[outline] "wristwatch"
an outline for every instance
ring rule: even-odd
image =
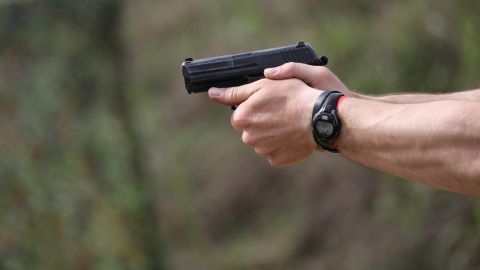
[[[339,98],[344,95],[337,91],[324,91],[317,99],[313,108],[312,117],[312,129],[313,137],[318,146],[324,150],[335,153],[339,153],[335,146],[334,142],[340,133],[341,127],[341,123],[337,115],[337,105]]]

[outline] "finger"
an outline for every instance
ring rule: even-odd
[[[262,146],[260,147],[255,147],[255,149],[254,149],[257,154],[261,156],[268,157],[275,151],[275,148]]]
[[[226,105],[236,105],[240,104],[249,98],[253,94],[259,90],[262,86],[264,82],[263,79],[255,82],[241,86],[228,88],[217,88],[213,87],[209,89],[208,93],[210,98],[216,102]]]
[[[321,67],[308,65],[300,63],[291,62],[275,68],[265,69],[264,72],[265,77],[269,79],[280,80],[294,78],[300,79],[306,83],[312,85],[320,72],[321,74],[321,69],[326,69],[325,67]]]
[[[267,158],[270,164],[274,167],[278,167],[278,168],[282,167],[286,167],[294,164],[299,162],[299,160],[293,160],[288,156],[287,156],[280,154],[281,155],[276,154],[272,154],[267,157]]]
[[[237,112],[236,110],[234,111],[233,112],[231,116],[231,124],[234,128],[235,129],[238,131],[243,131],[243,129],[238,126],[237,125],[237,121],[235,115],[236,111]]]
[[[232,113],[231,119],[231,123],[234,128],[239,131],[241,131],[249,127],[249,126],[251,122],[251,115],[245,107],[245,103],[241,103],[243,104],[238,105],[237,109]]]
[[[257,142],[254,136],[246,131],[243,131],[242,138],[243,143],[245,144],[254,146],[256,143]]]

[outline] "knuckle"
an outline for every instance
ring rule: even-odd
[[[277,160],[279,159],[273,158],[268,158],[268,160],[271,166],[279,168],[279,167],[283,167],[281,163]]]
[[[243,132],[242,136],[242,140],[244,144],[250,145],[254,145],[255,143],[255,141],[253,137],[247,132]]]
[[[272,152],[273,151],[263,148],[257,147],[256,146],[255,151],[258,155],[268,157]]]
[[[277,151],[279,150],[273,152],[273,153],[266,156],[271,166],[280,168],[281,167],[285,167],[290,165],[291,164],[290,159],[289,157],[282,154]]]
[[[235,100],[238,98],[238,94],[239,90],[238,87],[231,87],[229,92],[228,97],[231,100]]]
[[[231,125],[237,128],[243,128],[247,127],[249,123],[249,119],[246,113],[243,111],[237,108],[231,119]]]
[[[331,78],[333,73],[326,67],[321,66],[319,67],[318,68],[318,77],[323,80],[327,80]]]
[[[298,65],[298,64],[294,62],[290,62],[284,65],[284,72],[288,73],[289,74],[293,74],[296,69]]]
[[[287,167],[289,164],[281,160],[275,159],[273,159],[272,162],[269,163],[274,167],[278,168]]]
[[[269,157],[267,159],[269,163],[271,166],[275,166],[274,163],[274,159]]]

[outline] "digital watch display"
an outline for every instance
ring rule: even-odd
[[[328,120],[329,116],[325,115],[323,115],[320,120],[316,122],[316,127],[315,127],[318,134],[322,137],[328,137],[332,136],[334,132],[334,128],[332,123]]]
[[[332,152],[338,152],[334,145],[334,141],[340,133],[340,121],[337,116],[337,103],[339,98],[344,95],[337,91],[325,91],[318,97],[313,109],[312,116],[312,131],[314,139],[318,146],[325,150]]]

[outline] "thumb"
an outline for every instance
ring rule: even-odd
[[[276,80],[281,80],[285,79],[296,78],[301,80],[308,84],[312,85],[314,83],[315,79],[318,74],[318,69],[323,67],[321,67],[308,65],[306,64],[290,62],[277,67],[265,69],[264,72],[265,77]]]
[[[261,80],[245,85],[236,87],[226,88],[218,88],[214,87],[210,88],[208,92],[210,99],[218,103],[226,105],[238,105],[246,100],[253,94],[261,88]]]

